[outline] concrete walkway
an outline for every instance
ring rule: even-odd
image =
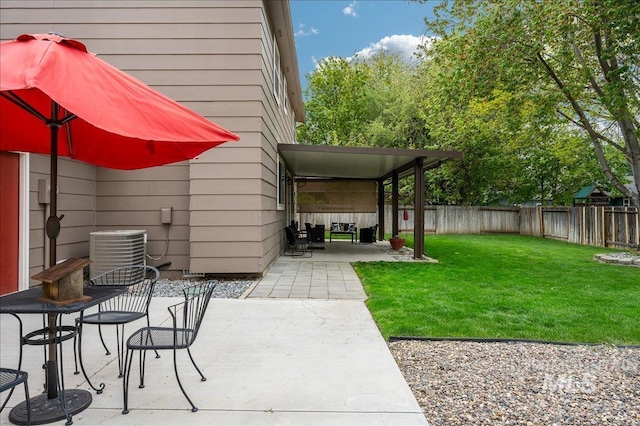
[[[93,403],[88,409],[73,417],[74,425],[279,425],[283,424],[310,425],[423,425],[428,423],[363,301],[365,296],[347,260],[336,265],[314,253],[315,260],[280,259],[246,299],[212,299],[192,354],[208,380],[201,383],[184,350],[177,354],[181,381],[200,411],[192,413],[175,380],[171,352],[165,352],[161,358],[147,357],[146,388],[137,388],[138,365],[133,366],[128,415],[122,415],[122,381],[117,378],[116,355],[106,356],[100,345],[96,327],[87,329],[83,346],[87,369],[96,383],[104,382],[107,386],[103,394],[93,394]],[[1,340],[0,361],[4,367],[15,367],[18,350],[16,320],[3,314],[0,318]],[[41,391],[44,378],[42,370],[42,349],[34,347],[24,347],[23,369],[29,372],[29,382],[32,396]],[[63,351],[66,386],[89,389],[82,375],[73,375],[73,354],[71,342],[65,342]],[[177,302],[177,298],[155,298],[151,305],[151,324],[167,323],[170,317],[165,307]],[[0,417],[0,424],[7,424],[10,407],[24,399],[24,392],[18,388]],[[36,315],[24,315],[25,332],[41,327],[41,318]],[[115,345],[115,332],[106,329],[106,342]],[[129,334],[141,323],[126,329]],[[64,323],[74,322],[71,316]]]
[[[375,244],[353,244],[347,240],[338,240],[331,243],[325,243],[322,250],[313,250],[311,257],[302,257],[280,256],[264,277],[250,293],[248,298],[293,298],[366,300],[366,294],[355,272],[351,266],[351,262],[390,261],[398,261],[387,253],[389,242],[379,242]]]

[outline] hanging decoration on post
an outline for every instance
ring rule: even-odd
[[[403,218],[404,222],[405,238],[407,237],[408,230],[407,226],[407,222],[409,218],[409,213],[407,209],[404,209],[403,212]]]

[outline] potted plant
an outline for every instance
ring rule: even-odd
[[[396,235],[393,237],[389,239],[390,243],[393,249],[393,250],[398,251],[404,246],[406,240],[404,238],[400,238],[398,237],[400,236]]]

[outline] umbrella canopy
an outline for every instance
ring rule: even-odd
[[[120,169],[135,169],[161,165],[193,158],[205,151],[226,141],[239,140],[238,136],[224,129],[88,52],[83,43],[54,34],[20,35],[16,40],[0,43],[0,149],[46,154],[51,154],[51,140],[47,120],[58,121],[59,129],[58,154],[98,166]],[[58,105],[57,111],[52,111],[52,100]]]
[[[227,141],[236,141],[240,138],[95,56],[81,42],[55,34],[25,34],[12,41],[0,43],[0,150],[28,152],[51,155],[51,214],[47,222],[47,234],[52,241],[50,255],[50,265],[55,265],[55,239],[58,235],[60,226],[56,211],[57,157],[61,155],[98,166],[124,170],[151,167],[191,159],[209,149]]]

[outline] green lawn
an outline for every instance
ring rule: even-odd
[[[593,254],[612,250],[582,246],[533,237],[493,235],[435,235],[425,237],[425,251],[429,256],[438,260],[439,264],[392,262],[357,263],[353,266],[360,277],[369,296],[367,304],[384,336],[501,338],[534,339],[591,343],[640,344],[640,268],[626,267],[602,264],[593,260]]]

